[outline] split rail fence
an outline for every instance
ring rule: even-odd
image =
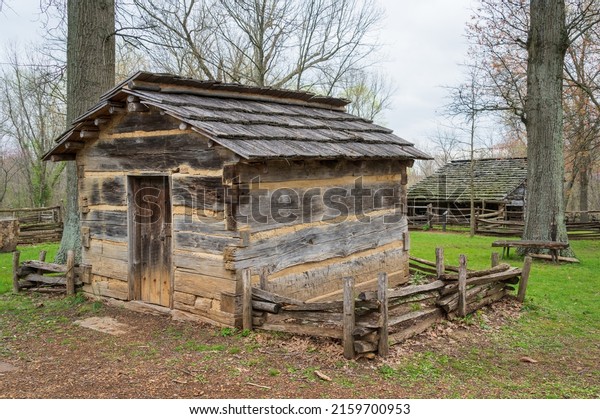
[[[6,209],[0,209],[0,218],[10,218],[19,220],[19,229],[18,244],[33,244],[49,242],[55,242],[61,240],[63,229],[63,216],[61,206],[54,206],[52,207],[30,208]]]
[[[410,269],[414,276],[423,279],[423,283],[411,284],[389,289],[386,273],[379,273],[377,291],[355,293],[355,279],[351,277],[343,278],[343,300],[324,302],[303,302],[269,292],[260,287],[253,287],[251,283],[251,271],[246,269],[243,274],[243,327],[248,330],[252,328],[313,336],[334,338],[342,341],[345,357],[350,359],[361,354],[375,353],[386,357],[390,347],[422,332],[441,320],[461,317],[501,299],[519,283],[517,297],[521,303],[524,299],[532,258],[526,257],[523,269],[515,268],[505,264],[499,264],[498,252],[492,254],[492,268],[485,270],[475,271],[467,269],[467,258],[461,254],[459,266],[444,265],[443,248],[436,250],[436,262],[410,257]]]
[[[523,211],[492,210],[476,208],[475,234],[482,235],[505,237],[511,236],[522,237],[524,228]],[[432,228],[439,226],[445,231],[447,226],[470,226],[470,210],[466,208],[453,208],[451,209],[430,206],[409,206],[409,213],[413,213],[417,210],[425,210],[425,214],[408,216],[409,228],[416,229],[425,226]],[[567,232],[570,240],[600,240],[600,209],[582,212],[567,212]],[[583,222],[578,220],[584,213],[588,215],[589,221]]]
[[[53,263],[45,262],[46,251],[42,250],[39,255],[39,259],[20,262],[20,251],[13,252],[13,292],[19,292],[22,290],[28,290],[33,292],[50,293],[66,293],[66,295],[74,295],[77,287],[83,284],[82,280],[91,275],[91,267],[87,265],[85,266],[79,266],[75,264],[74,251],[67,251],[67,260],[65,265]]]

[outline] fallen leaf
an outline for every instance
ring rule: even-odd
[[[175,383],[180,384],[188,384],[188,382],[183,380],[175,379],[171,380]]]
[[[332,381],[332,379],[330,377],[323,373],[318,370],[315,370],[314,372],[316,376],[325,381]]]
[[[538,363],[538,361],[532,358],[525,356],[524,356],[520,358],[521,363],[522,362],[529,363]]]

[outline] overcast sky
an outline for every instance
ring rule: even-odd
[[[440,119],[437,114],[444,100],[445,94],[443,86],[453,85],[460,81],[460,64],[465,60],[466,46],[464,35],[466,22],[470,15],[471,0],[379,0],[386,13],[379,39],[383,45],[382,52],[384,59],[380,64],[395,82],[396,90],[392,104],[392,109],[386,112],[383,117],[386,125],[394,130],[397,135],[420,145],[425,145],[428,134],[435,132],[437,123]],[[13,10],[5,8],[0,15],[0,38],[4,42],[11,40],[26,43],[39,35],[39,13],[38,8],[39,0],[4,0]]]

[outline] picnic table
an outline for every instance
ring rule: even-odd
[[[492,247],[503,247],[503,252],[502,257],[509,257],[509,252],[511,247],[519,247],[529,249],[547,249],[550,253],[553,261],[558,263],[559,259],[558,251],[569,248],[569,243],[554,241],[523,240],[499,240],[492,243]]]

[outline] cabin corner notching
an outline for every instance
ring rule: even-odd
[[[44,158],[56,160],[75,160],[78,167],[83,243],[83,263],[92,266],[91,282],[83,288],[88,294],[127,301],[140,301],[218,325],[241,326],[242,271],[251,269],[253,282],[259,282],[259,272],[267,273],[263,286],[269,291],[302,301],[341,298],[343,276],[356,276],[358,290],[376,288],[377,273],[387,271],[392,287],[408,280],[408,255],[405,243],[407,167],[415,160],[429,157],[389,130],[344,112],[346,101],[299,92],[202,81],[162,74],[138,73],[105,94],[94,108],[78,118]]]

